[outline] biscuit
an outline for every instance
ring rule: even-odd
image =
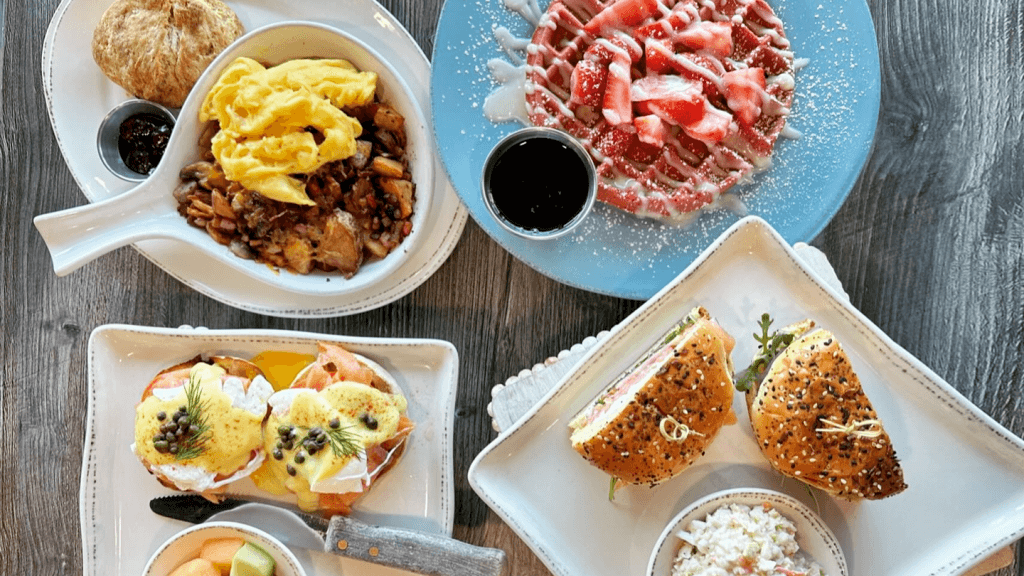
[[[104,13],[93,35],[92,49],[94,59],[106,76],[135,96],[174,108],[181,107],[189,92],[204,70],[220,52],[245,32],[236,14],[220,0],[116,0]]]

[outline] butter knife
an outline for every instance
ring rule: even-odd
[[[508,570],[505,552],[499,549],[479,547],[445,536],[412,530],[371,525],[349,517],[337,515],[329,519],[316,515],[288,510],[322,538],[324,552],[431,576],[444,576],[455,574],[470,576],[507,576]],[[202,523],[215,514],[243,506],[281,508],[264,503],[237,498],[228,498],[216,504],[196,494],[181,494],[155,498],[150,501],[150,509],[159,515],[192,523]]]

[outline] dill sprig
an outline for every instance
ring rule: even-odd
[[[763,313],[759,322],[761,334],[754,333],[753,337],[759,344],[758,352],[750,366],[740,374],[735,383],[735,389],[742,391],[748,391],[758,379],[762,377],[771,361],[777,354],[794,340],[795,335],[791,333],[780,333],[776,331],[769,334],[769,330],[773,321],[768,313]]]
[[[351,430],[352,426],[334,428],[328,427],[326,432],[330,442],[330,445],[335,456],[351,456],[356,454],[361,450],[361,445],[357,439],[357,435]]]
[[[198,457],[205,449],[205,445],[212,437],[207,419],[206,410],[209,404],[202,396],[201,382],[194,375],[190,375],[189,381],[185,388],[186,398],[186,410],[189,423],[188,431],[178,442],[178,450],[175,456],[175,460],[188,460]]]

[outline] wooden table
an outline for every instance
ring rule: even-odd
[[[548,574],[544,565],[470,489],[465,475],[474,456],[495,437],[486,409],[493,384],[620,321],[641,303],[593,294],[556,283],[513,258],[471,221],[450,259],[421,287],[391,305],[354,316],[316,320],[272,318],[240,311],[193,292],[130,249],[119,250],[64,278],[54,276],[45,246],[32,225],[32,216],[81,204],[84,200],[64,163],[49,123],[40,78],[40,56],[44,32],[59,0],[1,0],[0,155],[6,208],[0,217],[3,253],[0,407],[0,574],[81,574],[82,560],[77,509],[85,408],[87,339],[95,326],[112,322],[174,327],[184,324],[223,328],[279,328],[367,336],[441,338],[455,343],[461,359],[455,430],[455,538],[508,551],[515,574]],[[874,151],[843,208],[813,244],[826,253],[855,306],[893,338],[1013,433],[1024,434],[1024,42],[1024,4],[1019,0],[870,0],[881,55],[882,103]],[[392,0],[384,2],[429,54],[442,0]],[[1019,557],[998,575],[1024,574]]]

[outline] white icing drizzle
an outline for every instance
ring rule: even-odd
[[[496,123],[511,121],[516,121],[525,125],[530,124],[525,96],[525,86],[527,77],[525,64],[515,65],[495,57],[487,62],[492,75],[499,82],[499,87],[486,97],[483,109],[485,117]]]
[[[530,39],[516,38],[503,26],[495,29],[495,40],[508,55],[511,63],[494,58],[486,63],[498,87],[484,102],[484,117],[495,123],[514,121],[530,125],[530,114],[544,112],[546,126],[566,130],[562,118],[585,118],[603,112],[582,105],[575,112],[567,106],[573,66],[550,47],[533,44]],[[614,161],[598,151],[588,137],[577,137],[593,157],[607,185],[636,197],[640,205],[635,214],[685,226],[695,220],[705,211],[724,209],[743,217],[748,209],[735,194],[723,194],[716,184],[700,180],[698,163],[702,161],[675,138],[668,137],[660,160],[652,163],[670,168],[695,184],[696,191],[711,197],[711,202],[696,210],[681,213],[661,190],[648,191],[640,182],[617,169]],[[582,56],[579,43],[598,43],[610,53],[621,55],[608,66],[619,74],[623,55],[643,53],[644,47],[626,31],[605,29],[603,33],[621,39],[622,45],[604,37],[595,39],[554,11],[541,12],[536,0],[504,0],[505,6],[535,26],[556,30],[561,27],[571,33],[573,45],[558,48]],[[737,133],[738,127],[732,121],[729,136],[720,143],[706,142],[715,175],[724,179],[732,169],[742,174],[741,182],[750,182],[753,174],[771,167],[771,157],[756,152]],[[792,71],[764,78],[767,86],[776,85],[785,92],[795,88],[793,73],[807,65],[807,58],[793,59],[789,41],[777,31],[782,23],[770,10],[766,12],[752,0],[742,0],[743,6],[751,8],[758,18],[768,23],[767,27],[745,22],[752,32],[761,37],[767,36],[774,50],[792,63]],[[660,20],[670,43],[702,23],[697,5],[681,2],[670,8],[659,0],[658,15],[648,20]],[[720,58],[698,51],[713,66],[712,70],[678,54],[670,54],[673,64],[701,77],[722,91],[725,68]],[[602,7],[591,0],[562,0],[563,6],[586,22],[595,15],[593,9]],[[757,85],[763,114],[788,116],[788,107]],[[675,189],[684,186],[661,169],[652,168],[644,175]],[[734,21],[739,15],[731,16],[718,13],[714,0],[698,0],[699,5],[712,11],[714,21]],[[526,96],[536,94],[558,113],[553,115],[532,107]],[[521,52],[529,56],[541,55],[546,68],[526,64]],[[802,135],[786,122],[778,137],[798,138]],[[673,29],[666,16],[678,19],[681,29]],[[734,69],[747,68],[746,63],[730,61]],[[669,212],[667,216],[650,207],[660,205]],[[536,75],[548,81],[543,86],[532,80]],[[709,105],[712,114],[728,114]],[[631,124],[619,127],[632,130]],[[708,30],[697,32],[710,35]]]

